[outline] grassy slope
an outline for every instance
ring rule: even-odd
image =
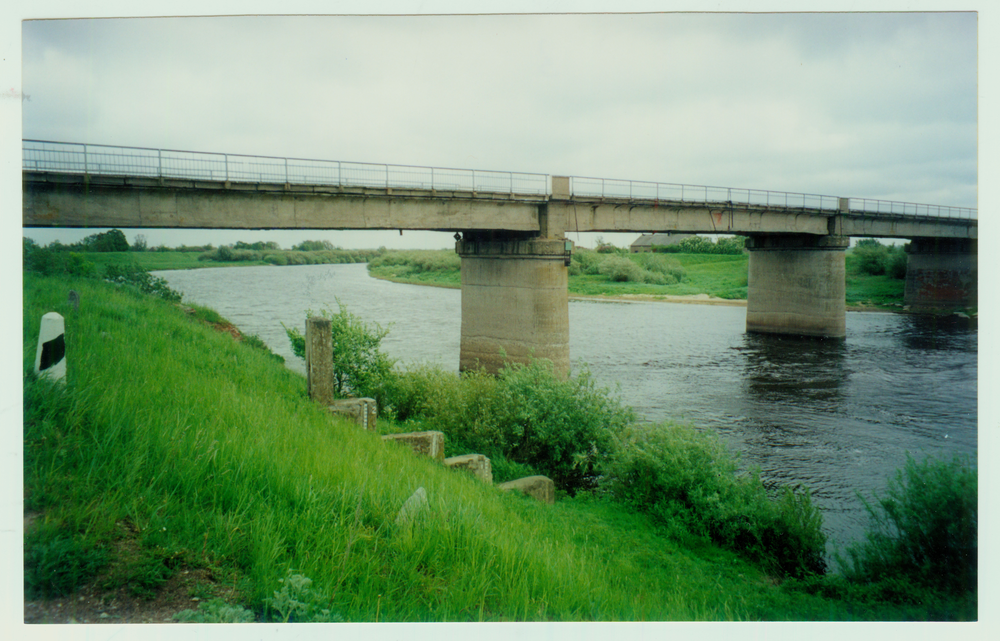
[[[582,498],[545,506],[524,497],[508,495],[328,417],[305,396],[304,380],[265,355],[191,320],[175,307],[90,281],[28,278],[25,285],[24,368],[31,369],[40,315],[54,309],[66,317],[70,369],[68,394],[62,403],[27,399],[25,437],[25,507],[39,524],[81,537],[91,544],[111,548],[126,523],[144,548],[182,559],[187,567],[213,567],[220,576],[233,576],[246,604],[259,613],[289,568],[310,577],[323,605],[349,620],[660,620],[896,618],[898,611],[871,611],[785,589],[734,555],[696,542],[681,544],[665,539],[647,519],[609,503]],[[414,527],[394,524],[399,507],[417,487],[426,487],[431,509]],[[65,302],[70,287],[81,293],[80,310],[71,312]]]

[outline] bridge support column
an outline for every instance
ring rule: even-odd
[[[908,258],[903,302],[914,311],[952,311],[978,306],[977,240],[961,238],[914,238],[907,248]]]
[[[842,338],[846,335],[845,323],[846,315],[845,251],[849,243],[849,238],[838,236],[820,236],[805,234],[759,234],[750,237],[746,245],[750,252],[749,263],[746,331],[751,332]]]
[[[518,238],[515,234],[467,233],[465,239],[457,242],[456,251],[461,257],[462,317],[460,371],[481,368],[495,374],[507,361],[526,363],[533,358],[551,360],[557,375],[567,376],[569,372],[568,266],[573,242],[564,239],[536,238]]]

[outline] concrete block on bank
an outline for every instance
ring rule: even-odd
[[[334,401],[328,407],[329,413],[341,416],[357,424],[367,431],[377,432],[377,404],[375,400],[370,398],[355,398]]]
[[[493,484],[493,478],[490,458],[480,454],[468,454],[459,456],[445,458],[444,463],[449,468],[466,470],[481,480],[489,484]]]
[[[426,492],[423,487],[419,487],[407,500],[403,505],[398,513],[395,521],[397,525],[404,525],[410,523],[420,513],[428,508],[428,501]]]
[[[444,433],[437,431],[424,431],[408,433],[383,435],[383,440],[400,442],[411,447],[415,453],[429,457],[438,461],[444,461]]]
[[[519,479],[500,484],[496,487],[503,491],[518,490],[544,503],[550,504],[554,504],[555,491],[554,482],[547,477],[539,475]]]

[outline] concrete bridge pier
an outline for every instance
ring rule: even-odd
[[[462,320],[460,358],[460,371],[483,368],[492,373],[499,371],[507,361],[526,363],[533,359],[550,359],[557,374],[567,376],[569,372],[568,266],[573,243],[563,238],[546,238],[515,232],[466,232],[464,238],[456,243],[456,250],[461,258],[461,306]]]
[[[850,238],[839,236],[824,236],[805,234],[756,234],[749,237],[746,247],[750,251],[749,262],[746,331],[751,332],[839,338],[846,336],[846,309],[845,254]]]
[[[904,296],[904,303],[914,311],[938,311],[959,310],[978,306],[977,240],[965,238],[920,238],[912,239],[907,249],[908,257]]]

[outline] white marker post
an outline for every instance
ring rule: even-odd
[[[42,316],[35,365],[35,372],[57,381],[64,381],[66,376],[65,339],[65,327],[64,318],[56,312],[50,312]]]

